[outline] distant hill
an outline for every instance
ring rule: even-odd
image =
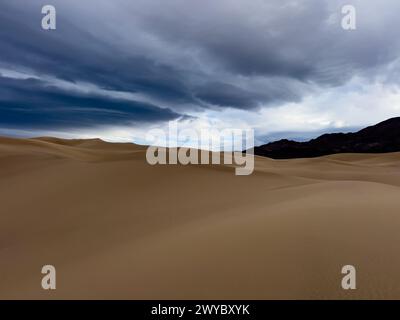
[[[400,151],[400,117],[395,117],[353,133],[341,133],[325,134],[318,137],[307,142],[298,142],[285,139],[255,147],[254,153],[257,155],[278,159],[303,158],[309,158],[338,153],[378,153],[395,152]]]

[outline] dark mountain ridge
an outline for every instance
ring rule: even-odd
[[[254,153],[256,155],[268,157],[275,159],[308,158],[340,153],[378,153],[395,152],[400,151],[400,117],[395,117],[372,126],[367,127],[355,133],[339,133],[325,134],[318,137],[307,142],[298,142],[285,139],[269,143],[255,148]]]

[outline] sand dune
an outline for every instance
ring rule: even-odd
[[[311,159],[275,160],[256,157],[256,167],[252,176],[234,176],[234,168],[220,165],[208,166],[148,165],[145,159],[145,147],[129,144],[112,144],[99,140],[66,140],[51,138],[25,139],[0,138],[0,298],[75,299],[117,298],[130,299],[332,299],[400,298],[400,261],[398,250],[400,239],[400,153],[372,155],[343,154]],[[341,267],[349,263],[357,268],[357,290],[347,292],[341,288]],[[57,270],[57,290],[45,292],[41,287],[41,267],[46,264],[54,265]]]

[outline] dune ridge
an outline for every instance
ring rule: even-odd
[[[256,156],[254,173],[249,176],[234,176],[234,167],[219,165],[148,165],[145,159],[146,146],[109,143],[98,139],[80,140],[67,140],[48,137],[21,139],[1,137],[0,142],[0,299],[95,299],[99,298],[124,299],[359,299],[400,299],[400,262],[397,245],[400,239],[400,216],[398,209],[400,202],[400,153],[374,154],[340,154],[308,159],[274,160]],[[46,264],[55,265],[57,272],[57,291],[45,291],[40,288],[41,267]],[[357,269],[357,290],[347,292],[341,288],[341,266],[352,263]]]

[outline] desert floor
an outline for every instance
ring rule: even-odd
[[[257,157],[255,172],[249,176],[235,176],[233,167],[220,165],[162,165],[150,166],[145,159],[145,147],[129,144],[112,144],[97,140],[22,139],[0,138],[0,299],[98,299],[324,299],[363,299],[400,298],[400,154],[362,155],[346,154],[310,159],[282,160],[278,161]],[[46,291],[41,288],[41,267],[47,264],[55,265],[57,272],[57,290]],[[357,269],[357,290],[344,291],[341,287],[341,267],[350,264]]]

